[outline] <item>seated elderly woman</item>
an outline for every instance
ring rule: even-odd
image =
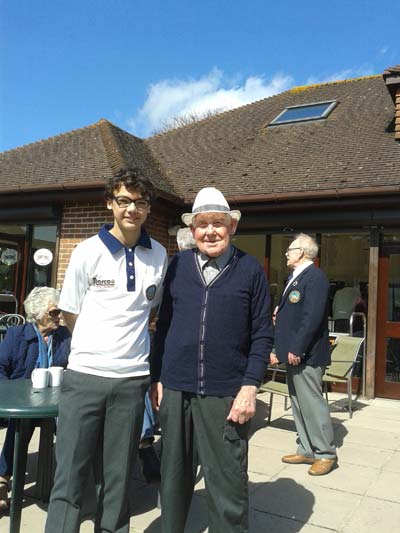
[[[60,326],[60,309],[58,309],[59,293],[56,289],[47,287],[37,287],[32,290],[24,302],[24,306],[26,314],[26,324],[9,328],[3,340],[0,344],[0,379],[10,379],[25,378],[30,379],[32,371],[36,368],[46,368],[50,366],[61,366],[66,367],[70,348],[70,334],[66,326]],[[5,441],[0,457],[0,510],[8,508],[8,482],[12,473],[15,429],[15,421],[11,419],[8,423]],[[32,435],[36,424],[33,419],[32,424]]]

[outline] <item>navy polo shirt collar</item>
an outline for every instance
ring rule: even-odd
[[[113,255],[122,248],[126,248],[119,240],[110,233],[110,228],[111,230],[114,224],[105,224],[100,230],[98,235],[104,244]],[[143,226],[141,229],[141,233],[137,242],[132,248],[134,248],[137,246],[141,246],[150,249],[152,248],[151,241],[149,236]]]

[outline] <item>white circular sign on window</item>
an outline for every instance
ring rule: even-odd
[[[0,259],[2,263],[8,266],[11,266],[18,262],[19,257],[18,256],[18,251],[14,249],[11,249],[7,248],[3,250],[1,254]]]
[[[33,258],[35,263],[40,266],[46,266],[50,264],[52,262],[53,258],[53,254],[50,249],[41,248],[43,249],[38,249],[34,254]]]

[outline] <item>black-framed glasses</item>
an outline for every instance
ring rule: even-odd
[[[296,250],[301,250],[304,248],[300,247],[290,247],[286,250],[285,254],[289,254],[291,251]]]
[[[58,317],[61,313],[62,312],[61,309],[57,308],[56,308],[48,311],[48,315],[53,318]]]
[[[149,207],[150,203],[149,201],[143,198],[133,199],[127,197],[121,196],[114,196],[112,197],[120,208],[127,208],[133,203],[138,211],[143,211],[147,209]]]

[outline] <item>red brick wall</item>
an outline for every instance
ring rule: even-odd
[[[63,215],[61,226],[59,246],[59,255],[57,277],[57,287],[61,287],[72,250],[81,241],[96,234],[104,223],[111,223],[113,219],[112,214],[102,203],[97,204],[89,203],[72,203],[65,205]],[[146,221],[146,228],[150,235],[166,247],[169,254],[171,255],[177,251],[175,237],[169,237],[167,229],[173,224],[172,217],[168,219],[165,215],[161,215],[154,209]]]

